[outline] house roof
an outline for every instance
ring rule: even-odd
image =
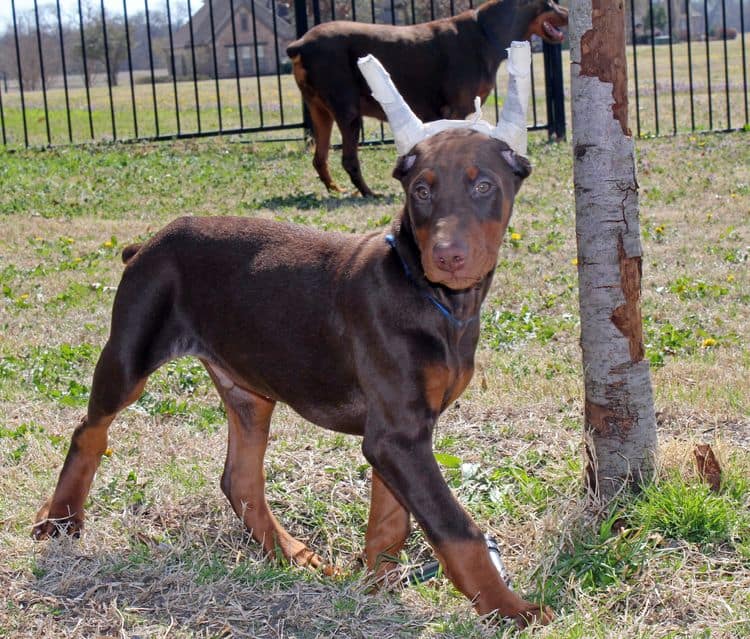
[[[203,6],[194,13],[192,17],[193,38],[195,46],[210,45],[213,35],[220,34],[230,22],[232,5],[229,0],[204,0]],[[257,21],[266,25],[269,29],[273,29],[273,5],[271,0],[233,0],[235,15],[242,6],[252,15],[254,3],[255,17]],[[296,37],[294,25],[290,22],[291,15],[281,17],[277,10],[276,24],[279,41],[290,41]],[[190,23],[188,21],[174,33],[174,48],[185,48],[190,46]],[[211,7],[213,11],[214,34],[211,28]],[[275,5],[278,11],[278,1]],[[238,42],[240,37],[238,32]]]

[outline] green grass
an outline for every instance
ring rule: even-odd
[[[52,489],[74,427],[84,411],[96,359],[108,333],[111,304],[123,268],[118,254],[126,244],[147,238],[175,216],[185,214],[260,216],[353,233],[386,228],[400,210],[400,186],[389,177],[395,159],[392,147],[363,149],[364,172],[382,199],[326,194],[313,175],[309,150],[296,143],[258,144],[219,140],[0,152],[0,536],[0,634],[16,637],[115,634],[158,636],[516,637],[512,628],[486,628],[445,578],[402,592],[369,594],[360,561],[368,507],[370,469],[361,456],[359,439],[317,429],[283,407],[276,412],[266,463],[268,502],[286,527],[346,573],[334,581],[266,558],[246,535],[218,487],[226,446],[226,415],[202,365],[190,357],[169,363],[152,376],[143,396],[114,422],[107,453],[89,494],[87,528],[81,539],[34,544],[28,535],[35,510]],[[497,536],[518,591],[551,603],[559,618],[533,637],[741,637],[750,631],[750,538],[747,515],[750,504],[750,348],[747,338],[747,309],[750,302],[750,150],[745,133],[642,140],[637,143],[643,246],[643,315],[659,423],[661,469],[657,482],[598,517],[585,510],[581,492],[581,381],[571,148],[545,144],[541,133],[531,137],[534,172],[522,189],[485,308],[474,382],[441,419],[434,441],[439,462],[452,488],[483,529]],[[713,444],[725,472],[720,494],[712,494],[698,481],[690,459],[697,441]],[[421,534],[414,533],[400,559],[417,563],[433,557]],[[331,159],[337,181],[346,184],[336,152]]]

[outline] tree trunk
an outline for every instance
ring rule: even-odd
[[[627,124],[627,77],[623,4],[612,0],[572,0],[570,16],[571,75],[575,195],[582,352],[585,381],[585,417],[586,483],[591,493],[608,502],[622,487],[647,481],[653,473],[656,438],[655,419],[648,361],[644,357],[642,322],[640,306],[641,272],[641,252],[638,201],[633,139]]]

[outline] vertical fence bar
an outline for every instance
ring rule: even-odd
[[[272,19],[274,42],[274,56],[276,68],[277,87],[279,100],[279,108],[281,120],[281,125],[285,125],[285,120],[283,96],[281,83],[280,62],[280,58],[278,46],[278,36],[277,13],[277,9],[276,0],[271,0]],[[257,59],[256,62],[256,70],[259,74],[257,67]],[[320,18],[319,9],[318,10],[318,19]],[[314,2],[314,7],[317,6],[317,2]]]
[[[294,0],[295,21],[296,33],[297,38],[301,38],[308,30],[308,25],[306,5],[305,0]],[[312,120],[307,105],[303,102],[302,108],[303,116],[303,134],[306,139],[310,139],[313,133]]]
[[[691,131],[696,131],[695,120],[694,89],[693,77],[692,56],[691,9],[691,0],[685,0],[685,9],[687,18],[686,22],[687,40],[688,71],[689,83],[690,104],[691,126]]]
[[[750,124],[750,117],[748,101],[747,63],[746,56],[745,33],[744,6],[744,2],[740,4],[741,51],[743,82],[744,107],[745,117],[745,125]]]
[[[170,58],[170,64],[171,68],[175,107],[177,134],[181,135],[181,125],[178,92],[176,75],[175,54],[173,36],[172,20],[171,15],[170,0],[166,0],[166,6],[169,38]]]
[[[126,47],[128,64],[131,99],[135,138],[139,137],[138,127],[137,112],[134,83],[132,57],[128,14],[127,11],[127,0],[123,0],[123,15],[126,40]],[[116,69],[114,73],[118,73]]]
[[[198,133],[202,133],[199,93],[197,75],[197,68],[195,52],[195,47],[193,21],[193,17],[191,5],[191,0],[187,0],[188,18],[190,41],[191,59],[193,80],[194,94],[196,109],[196,113]]]
[[[535,127],[538,123],[538,118],[536,102],[536,84],[533,80],[534,76],[534,57],[532,54],[531,59],[531,75],[532,79],[531,86],[531,102],[533,121]]]
[[[321,19],[320,4],[318,0],[313,0],[312,3],[313,21],[315,25],[319,24],[321,23]],[[333,5],[333,0],[331,0],[331,1]]]
[[[722,28],[722,36],[724,60],[725,97],[726,99],[727,125],[727,129],[732,129],[731,120],[730,87],[729,82],[728,56],[727,41],[726,7],[725,0],[721,0]]]
[[[56,13],[58,25],[58,31],[61,59],[61,67],[63,78],[64,92],[64,96],[66,108],[66,114],[69,143],[73,142],[72,130],[71,111],[70,106],[67,68],[61,15],[60,0],[56,0]]]
[[[352,21],[357,21],[356,12],[356,0],[351,0],[352,16]],[[414,0],[412,0],[413,3]]]
[[[253,43],[254,51],[256,87],[258,99],[260,124],[261,128],[264,124],[264,117],[263,106],[262,89],[258,54],[259,50],[257,32],[257,25],[255,7],[255,2],[251,2],[251,8],[253,24]]]
[[[676,105],[675,82],[674,56],[673,47],[674,36],[672,26],[672,12],[671,8],[672,0],[666,0],[667,10],[667,17],[669,28],[669,51],[670,73],[671,96],[672,118],[672,132],[675,136],[677,132]]]
[[[543,40],[543,47],[545,67],[548,131],[548,136],[550,140],[560,141],[565,139],[566,133],[563,79],[561,45],[548,43]]]
[[[222,110],[221,103],[221,98],[219,82],[219,77],[216,46],[216,39],[214,15],[213,4],[213,0],[208,0],[209,14],[211,34],[211,39],[213,62],[216,95],[218,116],[219,131],[223,132]]]
[[[103,39],[105,58],[105,62],[107,78],[107,83],[110,106],[111,122],[113,139],[117,141],[115,114],[112,87],[112,71],[110,62],[108,38],[106,24],[106,20],[104,4],[104,0],[100,0]]]
[[[22,118],[24,137],[24,143],[25,147],[29,147],[28,131],[28,127],[26,115],[25,97],[24,92],[22,66],[21,61],[17,19],[15,5],[15,0],[11,0],[12,17],[13,23],[16,57],[21,106]]]
[[[709,23],[708,4],[707,0],[703,0],[704,14],[704,28],[705,50],[706,58],[707,80],[708,101],[709,121],[709,130],[713,129],[712,91],[711,80],[710,50],[709,35]]]
[[[634,0],[630,0],[630,8],[631,26],[632,42],[631,42],[633,58],[634,78],[633,84],[635,93],[635,99],[636,125],[637,137],[641,137],[640,106],[639,85],[638,74],[636,33],[635,12]],[[690,0],[686,0],[686,4],[690,2]]]
[[[412,24],[416,24],[416,17],[415,0],[410,0],[411,8],[411,10]]]
[[[43,50],[41,38],[41,29],[39,19],[38,4],[37,0],[34,0],[34,9],[36,36],[39,60],[43,98],[44,113],[47,141],[48,145],[51,145],[51,135],[49,119],[49,114],[47,94]]]
[[[7,146],[7,142],[5,120],[3,101],[2,94],[3,96],[3,88],[7,93],[7,81],[4,74],[3,76],[3,81],[4,87],[0,87],[0,129],[2,134],[2,138],[3,146]]]
[[[240,128],[244,128],[244,123],[243,108],[241,94],[239,59],[237,40],[234,0],[229,0],[231,16],[232,42],[234,57],[236,88],[238,103],[238,108],[240,116]],[[262,125],[262,108],[261,110],[261,127]]]
[[[81,43],[82,59],[85,89],[89,123],[90,137],[93,141],[95,139],[90,91],[90,80],[88,72],[88,65],[86,43],[84,31],[84,27],[81,0],[78,0],[78,10],[79,24]]]
[[[144,6],[148,45],[149,68],[151,81],[151,88],[153,104],[153,108],[155,132],[156,137],[159,137],[160,133],[160,129],[158,111],[158,105],[154,69],[154,58],[153,53],[152,38],[148,0],[144,0]]]
[[[331,0],[331,21],[335,21],[336,19],[335,6],[335,0]]]
[[[653,0],[649,0],[649,15],[650,39],[653,85],[654,107],[655,134],[659,136],[659,110],[658,99],[657,76],[655,40],[655,33],[653,9]]]

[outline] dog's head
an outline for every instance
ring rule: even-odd
[[[524,39],[528,39],[533,35],[537,35],[549,43],[554,44],[560,43],[564,39],[564,35],[560,28],[568,25],[568,9],[559,5],[552,0],[535,0],[530,4],[533,11],[536,13],[529,24],[527,32]]]
[[[457,290],[472,287],[484,279],[495,267],[500,244],[510,219],[515,196],[522,182],[532,172],[528,160],[512,151],[506,143],[472,130],[444,131],[417,144],[407,155],[401,157],[393,174],[403,185],[406,195],[405,211],[419,249],[422,268],[428,281]]]

